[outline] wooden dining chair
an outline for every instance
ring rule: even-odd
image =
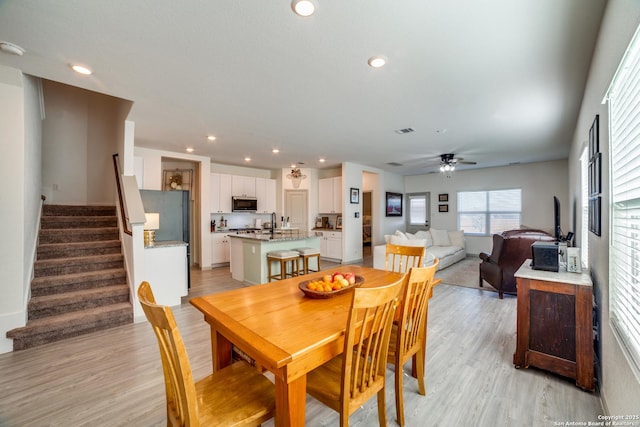
[[[138,290],[138,296],[146,316],[152,326],[158,340],[164,375],[166,398],[167,426],[257,426],[273,417],[275,412],[275,385],[245,361],[236,362],[194,383],[186,349],[171,309],[167,306],[157,305],[149,283],[143,281]]]
[[[407,276],[389,285],[372,288],[356,288],[353,293],[344,340],[343,353],[307,374],[307,393],[340,414],[340,426],[348,426],[349,416],[373,396],[377,394],[379,426],[386,426],[385,383],[386,364],[392,320],[397,306],[397,298]],[[366,319],[364,328],[362,319]]]
[[[425,250],[425,246],[403,246],[386,243],[385,264],[385,270],[404,273],[408,272],[411,267],[422,267]]]
[[[426,342],[428,311],[428,301],[431,296],[435,273],[439,262],[437,257],[431,266],[422,268],[411,268],[401,295],[400,306],[400,315],[397,322],[393,325],[387,362],[395,365],[395,387],[396,415],[398,423],[402,426],[404,425],[403,390],[403,366],[411,358],[413,362],[412,375],[417,376],[419,393],[425,395],[424,371],[426,356]]]

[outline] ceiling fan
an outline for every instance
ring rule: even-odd
[[[455,157],[454,153],[449,153],[445,154],[440,154],[440,171],[445,172],[450,172],[454,170],[457,164],[466,164],[475,165],[477,162],[469,161],[464,161],[464,158],[459,157]]]

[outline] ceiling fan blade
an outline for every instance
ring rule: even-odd
[[[477,162],[471,161],[458,161],[461,159],[458,159],[457,164],[464,164],[473,165],[477,164]]]

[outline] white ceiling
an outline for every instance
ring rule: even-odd
[[[25,73],[134,101],[130,119],[135,121],[136,145],[180,152],[192,146],[195,154],[210,156],[213,162],[265,168],[287,168],[291,163],[304,162],[304,167],[333,167],[346,160],[406,175],[437,170],[436,163],[425,160],[450,152],[465,158],[483,167],[567,158],[590,62],[606,0],[320,0],[316,14],[305,19],[292,13],[288,0],[0,0],[0,40],[17,44],[27,51],[22,57],[0,53],[0,64],[22,69]],[[373,55],[384,55],[389,61],[383,69],[371,69],[366,62]],[[71,62],[89,66],[95,74],[85,78],[69,70]],[[411,127],[416,131],[399,136],[394,130]],[[210,133],[218,137],[214,143],[206,140]],[[271,154],[272,147],[281,149],[278,155]],[[405,166],[388,166],[391,161]]]

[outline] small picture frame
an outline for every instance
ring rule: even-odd
[[[439,204],[438,209],[439,207],[439,212],[448,212],[448,204]]]
[[[443,193],[438,195],[438,201],[441,202],[448,202],[448,193]]]
[[[336,228],[338,229],[342,229],[342,216],[338,216],[336,220]]]
[[[400,193],[386,192],[386,205],[385,203],[386,211],[386,217],[402,217],[402,194]]]
[[[350,203],[355,204],[359,203],[359,189],[357,188],[350,188]]]

